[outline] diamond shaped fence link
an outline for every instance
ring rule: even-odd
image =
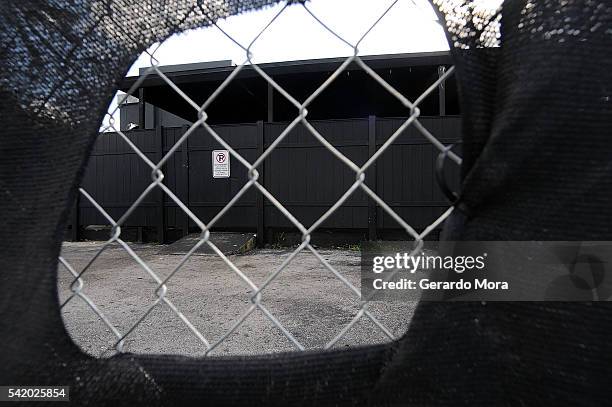
[[[122,352],[127,338],[144,321],[154,308],[163,303],[185,324],[203,346],[205,355],[209,354],[237,330],[252,313],[258,310],[279,329],[298,350],[306,349],[263,303],[263,292],[292,261],[297,255],[306,249],[316,257],[321,265],[352,291],[360,302],[359,310],[347,325],[324,345],[325,349],[331,348],[362,318],[367,317],[390,341],[396,338],[367,308],[371,298],[362,298],[361,291],[331,265],[310,242],[312,233],[340,207],[356,190],[361,189],[414,239],[413,254],[422,248],[424,238],[450,215],[454,208],[450,206],[438,219],[419,233],[367,186],[365,180],[366,171],[409,126],[413,126],[441,152],[447,148],[419,122],[419,104],[454,73],[454,66],[449,69],[433,83],[413,102],[404,96],[381,77],[360,58],[358,47],[368,35],[393,8],[400,0],[394,0],[353,45],[332,29],[303,2],[299,2],[313,21],[351,49],[352,53],[302,104],[294,98],[253,61],[252,47],[264,33],[295,1],[288,0],[246,47],[217,24],[212,24],[234,44],[243,50],[246,56],[244,62],[236,66],[216,90],[200,106],[190,98],[159,69],[159,62],[154,55],[161,45],[157,44],[147,51],[151,64],[120,100],[116,108],[108,113],[108,125],[102,131],[113,130],[151,170],[152,181],[141,193],[121,217],[116,222],[82,187],[80,191],[112,226],[110,237],[79,273],[61,255],[59,261],[74,278],[70,286],[72,293],[60,307],[63,307],[76,297],[80,298],[104,323],[117,339],[113,346],[105,352]],[[355,63],[382,87],[398,100],[408,111],[408,117],[403,123],[361,167],[356,164],[337,149],[307,121],[308,107],[351,63]],[[355,181],[335,203],[309,227],[303,225],[260,183],[257,169],[294,128],[300,123],[341,162],[355,173]],[[246,276],[210,239],[210,230],[252,186],[268,199],[302,234],[302,243],[286,257],[280,266],[269,274],[259,286]],[[295,107],[299,113],[252,164],[244,158],[207,123],[208,116],[206,110],[240,72],[245,66],[249,66]],[[207,244],[239,278],[252,290],[249,306],[222,336],[214,342],[208,340],[182,312],[168,298],[168,282],[203,244]],[[163,182],[164,176],[162,167],[191,135],[200,126],[247,169],[248,181],[236,194],[207,224],[200,220]],[[198,118],[157,163],[152,162],[115,124],[114,116],[122,102],[137,90],[145,79],[152,74],[157,75],[196,111]],[[120,238],[122,225],[151,191],[159,187],[201,230],[200,238],[163,280]],[[83,275],[110,244],[119,244],[156,283],[155,298],[144,313],[122,334],[84,292]],[[457,164],[461,164],[461,158],[450,150],[447,156]],[[392,279],[393,273],[385,278]]]

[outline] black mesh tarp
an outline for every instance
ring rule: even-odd
[[[611,403],[612,309],[603,303],[421,303],[406,335],[396,343],[341,351],[240,358],[196,358],[123,354],[109,359],[95,359],[82,353],[67,336],[59,311],[56,274],[57,260],[69,210],[108,103],[132,62],[149,45],[186,29],[204,26],[216,19],[268,5],[273,0],[177,0],[121,1],[8,0],[0,2],[0,268],[0,385],[70,385],[72,401],[78,405],[189,405],[380,405],[389,404],[418,405],[590,405]],[[457,211],[445,233],[450,239],[497,240],[611,240],[612,200],[612,5],[604,1],[507,1],[498,13],[486,13],[474,2],[436,0],[457,68],[463,118],[463,182]]]

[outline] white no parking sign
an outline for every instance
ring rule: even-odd
[[[230,178],[230,156],[228,150],[212,150],[212,172],[213,178]]]

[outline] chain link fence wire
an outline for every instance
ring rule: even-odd
[[[359,308],[353,318],[324,345],[324,350],[333,347],[360,319],[367,318],[390,340],[396,339],[393,334],[368,308],[370,298],[362,298],[360,289],[334,268],[311,243],[311,235],[356,191],[361,189],[404,230],[413,243],[413,252],[420,250],[424,239],[450,215],[454,208],[450,206],[438,219],[419,232],[401,217],[366,184],[366,172],[401,134],[410,126],[415,127],[434,146],[456,164],[461,164],[461,158],[445,146],[419,122],[420,104],[454,73],[454,66],[448,69],[415,100],[410,100],[381,77],[360,58],[359,46],[372,31],[394,8],[400,0],[395,0],[363,31],[363,35],[354,43],[348,41],[331,27],[304,2],[287,1],[248,44],[239,43],[228,31],[213,22],[213,26],[244,52],[244,61],[235,67],[216,90],[199,106],[163,73],[155,56],[159,43],[147,50],[151,65],[119,100],[117,106],[107,113],[107,125],[100,131],[114,131],[150,169],[151,182],[119,219],[114,220],[87,191],[81,188],[80,192],[111,225],[110,237],[80,271],[76,271],[64,257],[59,258],[60,263],[72,277],[69,296],[61,305],[61,309],[78,297],[101,320],[116,339],[111,347],[102,352],[102,356],[125,351],[124,344],[136,328],[143,323],[155,308],[165,305],[184,323],[203,348],[205,356],[211,354],[255,312],[260,312],[277,328],[297,350],[302,351],[306,348],[266,306],[266,289],[302,251],[310,252],[317,258],[322,268],[332,274],[353,293]],[[361,167],[343,154],[308,122],[308,108],[322,92],[332,84],[350,64],[356,64],[405,107],[407,118]],[[291,132],[298,124],[302,124],[320,144],[324,146],[341,162],[354,172],[355,180],[342,196],[311,225],[304,225],[271,193],[259,181],[258,167]],[[314,24],[318,24],[329,33],[330,38],[341,41],[350,51],[350,55],[311,95],[301,102],[295,98],[254,62],[253,46],[260,38],[290,6],[303,8]],[[301,244],[285,257],[280,266],[268,274],[262,283],[257,285],[211,241],[211,230],[249,189],[256,189],[301,232]],[[297,112],[296,117],[253,163],[243,157],[208,124],[207,109],[247,65],[294,106]],[[163,183],[164,177],[162,167],[194,132],[197,128],[202,128],[242,164],[249,180],[224,207],[207,223],[198,218],[178,196]],[[197,328],[171,300],[172,293],[167,284],[202,245],[208,245],[252,292],[249,305],[220,338],[212,338]],[[116,125],[115,116],[122,103],[139,88],[145,78],[156,74],[197,112],[197,119],[158,162],[151,161]],[[159,188],[198,226],[200,235],[197,242],[163,279],[121,238],[121,227],[147,196]],[[87,287],[84,278],[96,260],[109,246],[119,244],[156,285],[155,295],[147,309],[126,330],[120,330],[85,293]]]

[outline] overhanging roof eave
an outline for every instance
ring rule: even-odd
[[[448,51],[401,54],[393,54],[362,56],[361,59],[374,69],[418,66],[429,65],[447,65],[452,64],[452,58]],[[346,57],[305,60],[276,62],[257,64],[270,75],[281,75],[332,71],[345,61]],[[185,69],[164,74],[176,84],[196,82],[221,81],[226,78],[237,66],[228,66],[205,69],[188,69],[187,64]],[[145,87],[159,86],[165,83],[163,79],[154,73],[150,73],[142,82],[140,86]],[[138,80],[139,76],[125,77],[120,86],[120,90],[127,91]],[[242,78],[254,77],[259,75],[251,66],[245,66],[238,76]],[[350,70],[362,69],[356,65],[346,68]]]

